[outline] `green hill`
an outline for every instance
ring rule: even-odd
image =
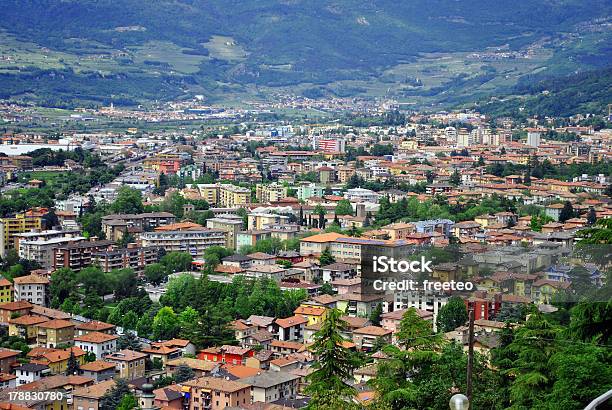
[[[606,0],[579,1],[575,0],[408,0],[404,1],[380,0],[365,1],[347,0],[121,0],[4,0],[0,10],[1,52],[12,59],[0,61],[0,87],[2,95],[68,103],[74,100],[96,103],[113,100],[126,103],[155,97],[170,98],[196,92],[212,96],[227,93],[248,93],[255,87],[324,87],[331,93],[350,90],[377,92],[369,86],[377,82],[380,89],[394,89],[394,78],[389,80],[387,71],[419,62],[426,53],[453,54],[484,50],[491,46],[516,51],[543,38],[554,37],[587,21],[610,15],[611,3]],[[476,82],[465,79],[477,78],[476,83],[488,82],[496,74],[476,71],[470,66],[465,73],[450,73],[444,79],[470,88]],[[424,95],[434,96],[443,92],[433,81],[430,88],[426,83]],[[518,67],[511,78],[531,71],[534,66],[525,71]],[[422,93],[418,88],[405,93],[406,97]],[[594,64],[610,55],[595,58]],[[120,88],[129,81],[126,91]],[[64,87],[58,79],[66,79]]]

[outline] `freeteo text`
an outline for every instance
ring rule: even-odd
[[[422,290],[429,291],[433,290],[438,291],[442,290],[471,291],[473,288],[473,282],[466,282],[452,281],[444,282],[424,280],[422,283],[414,280],[388,281],[378,279],[373,282],[373,288],[378,291],[417,291]]]

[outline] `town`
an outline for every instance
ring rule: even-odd
[[[26,124],[61,121],[37,116],[33,108],[6,103],[0,106],[5,122],[0,154],[0,409],[106,410],[111,409],[208,409],[377,408],[446,408],[453,393],[467,394],[474,409],[540,408],[541,403],[558,403],[559,408],[581,408],[610,388],[610,246],[612,239],[612,117],[600,116],[492,118],[473,109],[423,113],[405,110],[393,101],[378,103],[347,99],[317,100],[286,97],[250,110],[205,107],[199,99],[148,109],[103,108],[78,110],[64,121],[63,131]],[[329,118],[275,118],[271,113],[280,107],[324,112]],[[403,287],[371,285],[394,275],[412,284]],[[114,121],[107,130],[99,121]]]

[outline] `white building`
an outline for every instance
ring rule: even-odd
[[[541,133],[546,130],[532,128],[528,128],[530,129],[527,129],[528,134],[527,135],[527,145],[535,147],[538,147],[541,143]]]
[[[63,231],[53,230],[46,230],[48,231],[21,233],[23,234],[16,234],[17,241],[16,245],[18,250],[19,257],[25,259],[37,261],[43,269],[51,269],[53,265],[53,249],[72,243],[86,240],[86,238],[80,235],[80,230],[67,230]]]
[[[195,228],[184,230],[158,231],[142,233],[140,236],[143,247],[162,247],[168,252],[178,251],[179,252],[188,252],[195,258],[203,258],[205,250],[212,246],[219,246],[224,247],[226,244],[226,232],[218,229]]]
[[[241,380],[241,382],[251,385],[251,394],[252,402],[270,403],[282,399],[296,398],[300,376],[291,374],[287,372],[275,371],[267,371]]]
[[[378,203],[379,199],[380,199],[381,195],[371,190],[366,189],[362,188],[354,188],[347,190],[345,196],[349,201],[361,203],[365,202],[374,203]]]
[[[35,305],[46,306],[47,298],[47,289],[49,285],[49,281],[47,278],[35,274],[14,278],[14,291],[15,301],[27,301]]]
[[[94,353],[97,359],[101,359],[106,355],[114,353],[117,349],[117,342],[118,336],[100,332],[89,332],[89,333],[75,337],[74,340],[75,346],[80,348],[84,351]]]

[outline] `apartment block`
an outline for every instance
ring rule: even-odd
[[[159,247],[163,248],[168,252],[178,251],[190,253],[194,258],[203,258],[205,250],[212,246],[226,246],[226,232],[219,229],[210,229],[202,227],[198,225],[187,227],[183,227],[182,224],[176,224],[151,232],[146,232],[141,235],[142,247]]]
[[[16,235],[21,233],[30,232],[34,230],[40,230],[42,227],[42,217],[38,215],[29,215],[25,213],[15,215],[15,217],[3,218],[0,219],[0,254],[2,257],[6,256],[7,251],[15,248],[15,243]]]
[[[115,242],[106,240],[97,240],[93,241],[83,241],[66,245],[53,250],[53,269],[59,269],[63,267],[69,268],[75,271],[79,271],[84,268],[92,265],[95,260],[95,256],[96,254],[109,248]]]
[[[131,268],[138,274],[144,273],[144,268],[148,265],[159,261],[160,249],[157,247],[140,247],[130,243],[127,248],[108,249],[96,252],[91,255],[95,264],[101,267],[104,272],[109,272],[115,269]]]
[[[287,197],[287,193],[288,189],[287,187],[277,183],[270,184],[256,184],[256,196],[257,200],[261,203],[266,203],[277,202],[282,200]]]
[[[36,305],[45,306],[47,305],[49,280],[45,277],[34,274],[24,276],[15,278],[14,281],[14,299],[17,301],[26,301]]]

